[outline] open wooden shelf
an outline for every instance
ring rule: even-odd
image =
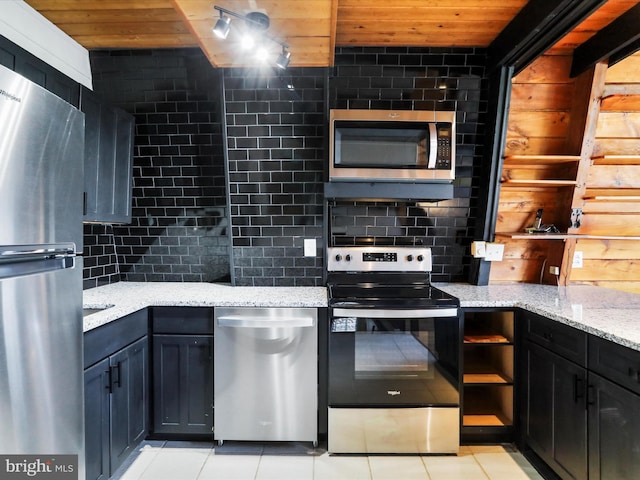
[[[504,433],[504,428],[513,426],[514,359],[515,319],[514,312],[509,310],[490,310],[486,311],[466,311],[464,321],[463,376],[463,427],[494,427]]]
[[[512,380],[500,372],[494,371],[495,372],[469,373],[463,373],[463,381],[465,385],[492,384],[511,384]]]
[[[512,155],[504,157],[504,164],[510,164],[531,165],[567,163],[576,163],[580,161],[581,157],[578,155]]]
[[[470,385],[465,387],[463,411],[463,426],[509,426],[513,425],[513,404],[512,406],[513,389],[513,385],[494,385],[484,386]]]
[[[524,186],[539,187],[565,187],[574,186],[577,184],[576,180],[568,180],[540,179],[503,179],[501,182],[503,186],[516,186],[520,187]]]
[[[605,235],[581,234],[572,233],[544,234],[531,234],[524,232],[495,232],[496,237],[501,236],[507,237],[513,239],[538,240],[563,240],[571,238],[580,239],[603,240],[629,240],[636,241],[640,240],[640,236],[627,236]]]
[[[604,156],[600,156],[592,157],[591,159],[594,165],[640,165],[640,155],[606,155]]]
[[[469,344],[507,344],[511,342],[503,335],[499,333],[480,334],[470,333],[465,333],[464,338],[464,343]]]
[[[468,427],[483,426],[481,427],[492,426],[499,426],[499,427],[511,425],[511,424],[500,412],[493,414],[477,414],[479,415],[467,414],[463,415],[463,426]]]

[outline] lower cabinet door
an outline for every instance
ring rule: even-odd
[[[112,392],[110,409],[111,423],[111,475],[121,465],[137,444],[145,438],[147,432],[148,402],[147,395],[148,373],[148,341],[146,336],[110,357],[110,365]]]
[[[107,480],[110,475],[110,464],[109,460],[110,454],[109,442],[110,438],[110,431],[109,406],[110,402],[109,381],[109,359],[106,359],[84,371],[85,425],[86,480]]]
[[[589,373],[589,480],[596,480],[634,480],[639,478],[640,472],[640,395],[625,389],[595,374]]]
[[[213,335],[154,335],[153,384],[154,415],[153,430],[155,434],[195,434],[212,435],[213,419]]]
[[[525,437],[527,444],[564,480],[587,478],[587,442],[586,373],[585,369],[531,342],[527,342],[525,359],[527,376],[527,383],[525,405]]]

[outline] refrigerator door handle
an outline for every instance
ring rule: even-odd
[[[58,258],[75,254],[75,245],[72,243],[67,243],[63,244],[56,244],[52,245],[48,244],[36,245],[22,245],[0,246],[0,262],[7,263],[21,261],[36,260],[52,258]]]
[[[0,246],[0,279],[29,275],[71,268],[75,266],[75,244],[61,244],[59,245],[46,245]]]

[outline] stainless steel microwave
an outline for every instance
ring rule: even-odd
[[[423,182],[451,182],[455,177],[455,111],[399,111],[377,110],[330,110],[330,154],[329,181],[400,181]]]

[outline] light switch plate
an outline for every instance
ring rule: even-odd
[[[317,239],[314,238],[310,239],[304,239],[304,256],[307,257],[316,257],[316,240]]]
[[[504,252],[504,244],[494,243],[486,243],[486,250],[485,261],[502,261]]]

